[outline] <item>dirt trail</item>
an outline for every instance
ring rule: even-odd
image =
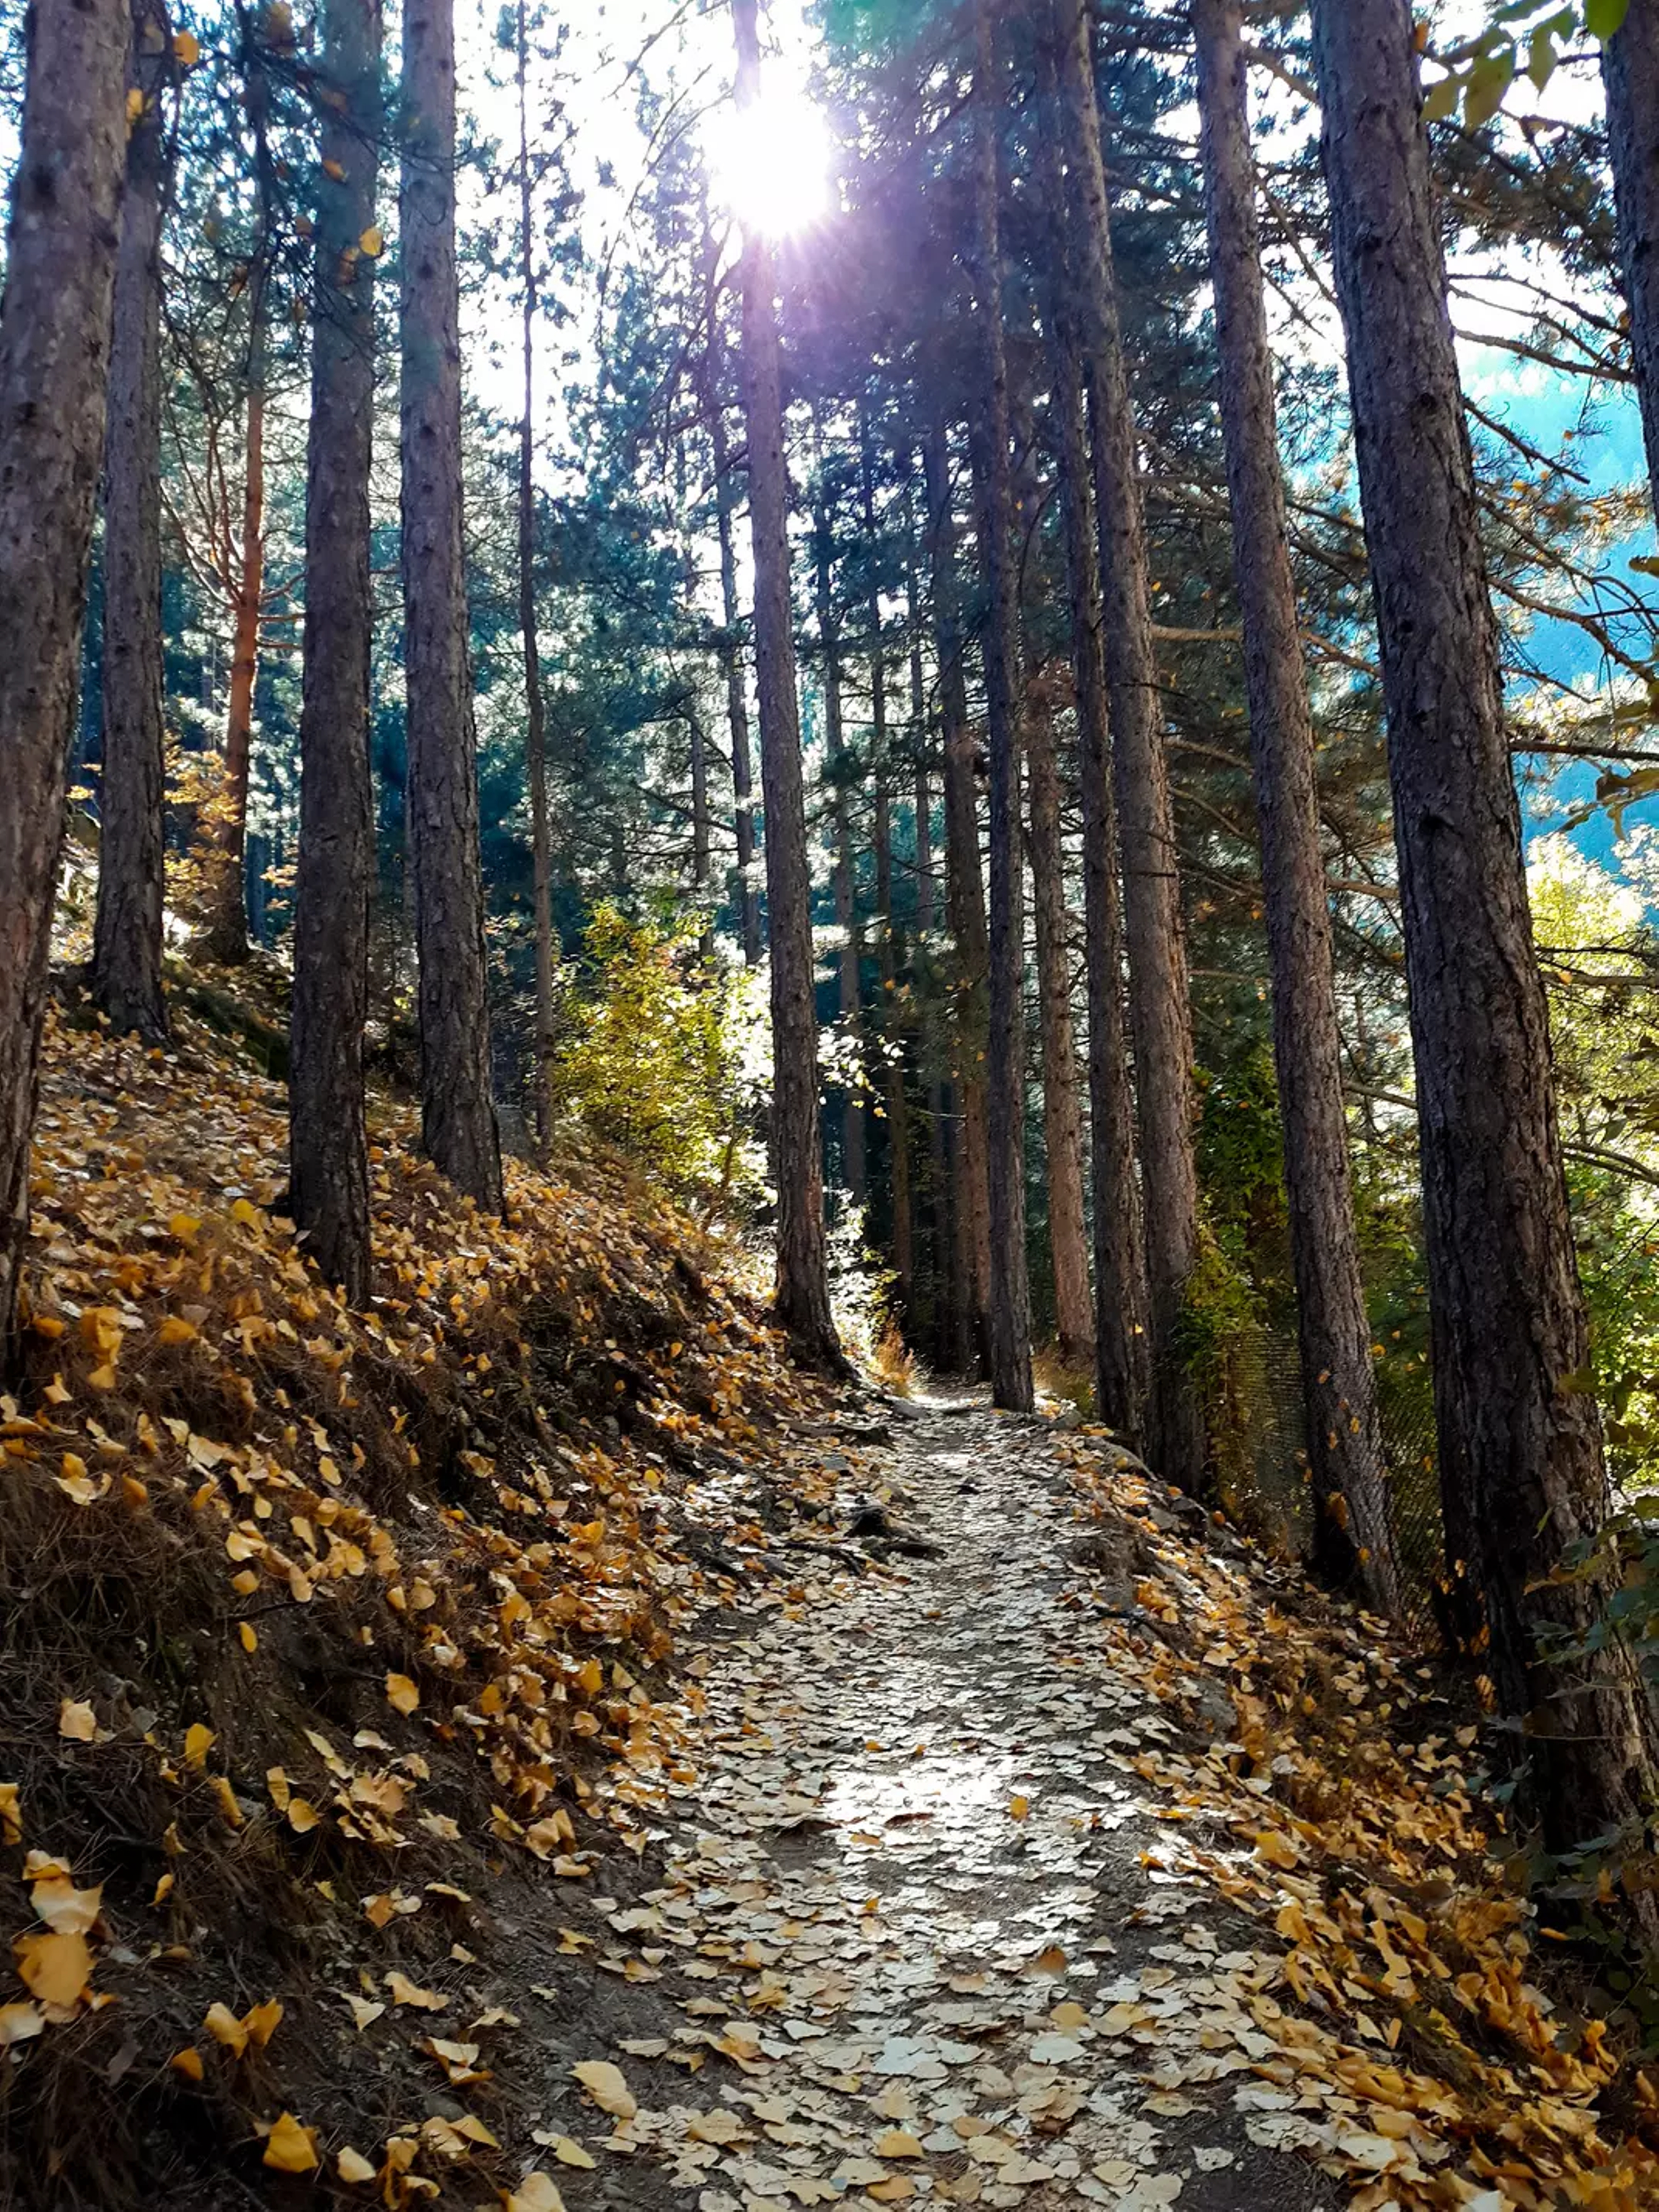
[[[580,1916],[611,1968],[650,1978],[595,2006],[592,2057],[617,2064],[641,2109],[609,2134],[574,2084],[551,2084],[544,2135],[579,2138],[599,2164],[591,2171],[548,2161],[573,2212],[604,2205],[697,2207],[697,2212],[787,2212],[811,2203],[1155,2208],[1314,2208],[1342,2199],[1294,2146],[1318,2147],[1311,2123],[1251,2068],[1274,2051],[1250,2019],[1249,2000],[1279,1975],[1253,1923],[1179,1869],[1184,1841],[1158,1814],[1168,1802],[1129,1762],[1172,1741],[1172,1721],[1097,1632],[1121,1595],[1079,1558],[1071,1479],[1042,1425],[1001,1419],[981,1407],[924,1401],[891,1409],[891,1445],[847,1451],[839,1463],[851,1524],[860,1500],[890,1489],[890,1524],[915,1540],[875,1566],[804,1547],[802,1583],[699,1659],[708,1702],[691,1782],[674,1783],[654,1821],[665,1872],[641,1900],[586,1899]]]

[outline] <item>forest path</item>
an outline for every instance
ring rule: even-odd
[[[595,1906],[658,1979],[595,2006],[613,2021],[607,2049],[642,2108],[603,2140],[574,2090],[551,2128],[586,2136],[600,2170],[558,2172],[569,2207],[677,2205],[707,2212],[788,2212],[814,2203],[1125,2208],[1304,2208],[1338,2203],[1340,2194],[1290,2148],[1301,2118],[1251,2068],[1273,2050],[1249,2018],[1251,1995],[1278,1978],[1277,1954],[1256,1948],[1257,1925],[1177,1865],[1164,1795],[1129,1764],[1180,1734],[1099,1623],[1121,1600],[1079,1558],[1073,1479],[1046,1425],[927,1400],[892,1407],[890,1444],[823,1450],[848,1496],[880,1498],[917,1551],[858,1573],[835,1555],[804,1548],[809,1574],[760,1626],[742,1622],[700,1660],[708,1703],[690,1780],[672,1790],[665,1875],[639,1904]]]

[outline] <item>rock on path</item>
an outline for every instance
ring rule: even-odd
[[[574,2087],[556,2089],[544,2141],[583,2137],[596,2169],[556,2167],[570,2207],[678,2205],[701,2212],[788,2212],[813,2204],[1063,2207],[1313,2208],[1342,2200],[1300,2151],[1320,2144],[1293,2092],[1261,2081],[1252,2063],[1275,2052],[1249,2010],[1280,1971],[1249,1921],[1186,1874],[1159,1796],[1129,1765],[1174,1735],[1166,1711],[1092,1630],[1102,1600],[1071,1559],[1077,1535],[1068,1476],[1039,1425],[924,1401],[907,1411],[890,1450],[857,1454],[859,1475],[890,1485],[892,1518],[927,1544],[860,1575],[832,1555],[805,1550],[805,1577],[749,1632],[713,1645],[699,1662],[708,1709],[688,1750],[696,1771],[655,1808],[666,1872],[641,1902],[592,1901],[611,1946],[637,1947],[638,1988],[627,2034],[596,2028],[592,2056],[623,2070],[622,2118],[606,2136]]]

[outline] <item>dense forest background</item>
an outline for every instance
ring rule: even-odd
[[[360,1303],[373,1284],[364,1077],[419,1091],[426,1152],[487,1213],[501,1206],[501,1154],[597,1146],[777,1261],[778,1320],[805,1360],[981,1376],[1014,1410],[1042,1386],[1374,1607],[1493,1662],[1482,1692],[1509,1708],[1551,1635],[1600,1635],[1590,1598],[1540,1628],[1522,1601],[1540,1582],[1602,1590],[1604,1540],[1641,1552],[1659,1462],[1659,867],[1653,515],[1640,432],[1651,392],[1644,175],[1655,37],[1644,7],[1388,9],[1376,52],[1348,56],[1329,10],[1223,4],[823,5],[501,9],[164,6],[133,10],[108,410],[67,779],[69,841],[26,855],[57,899],[57,949],[104,1022],[165,1048],[173,994],[248,1033],[291,1086],[293,1214],[325,1277]],[[1517,1450],[1540,1485],[1549,1554],[1501,1570],[1482,1537]],[[1411,163],[1394,178],[1340,99],[1366,66],[1411,116]],[[4,5],[3,144],[27,132],[25,51],[41,19]],[[1415,264],[1368,276],[1377,209],[1409,206]],[[1425,384],[1420,483],[1389,361]],[[22,299],[28,224],[15,217],[8,294]]]

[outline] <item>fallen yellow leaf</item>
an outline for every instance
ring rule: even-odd
[[[314,2171],[319,2163],[313,2132],[301,2125],[292,2115],[284,2111],[270,2130],[262,2163],[276,2171],[297,2174]]]
[[[550,2177],[538,2169],[525,2175],[517,2188],[506,2196],[504,2202],[507,2212],[565,2212],[564,2203],[559,2190]]]
[[[600,2109],[623,2120],[632,2118],[639,2107],[619,2069],[609,2062],[596,2061],[580,2063],[571,2069],[574,2075]]]
[[[93,1970],[93,1956],[83,1935],[76,1933],[52,1933],[42,1936],[21,1936],[14,1940],[14,1953],[20,1978],[39,2002],[50,2005],[72,2006],[80,1999]]]

